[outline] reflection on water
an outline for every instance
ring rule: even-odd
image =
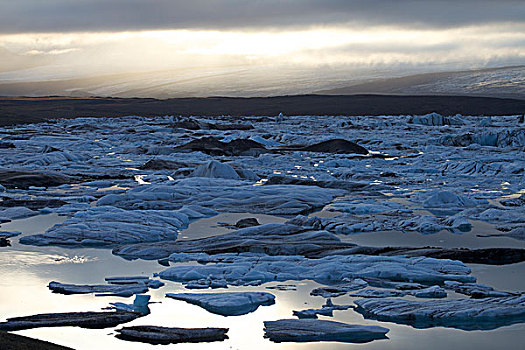
[[[471,249],[496,247],[505,248],[525,248],[525,242],[508,237],[499,237],[481,238],[476,235],[486,235],[493,234],[498,231],[490,224],[482,221],[470,220],[472,224],[472,229],[467,232],[443,230],[436,232],[422,234],[414,231],[403,232],[399,231],[391,231],[369,232],[350,235],[338,235],[343,241],[347,241],[365,246],[394,246],[417,247],[430,246],[448,248],[462,247]]]
[[[178,238],[182,240],[189,239],[195,239],[223,234],[228,232],[232,232],[233,230],[220,224],[229,224],[233,225],[238,221],[242,219],[251,217],[256,218],[260,224],[280,223],[284,223],[287,219],[280,217],[262,214],[238,213],[221,213],[213,217],[201,219],[191,223],[190,224],[187,229],[182,230]],[[210,232],[214,232],[211,235]]]
[[[457,349],[516,349],[515,344],[525,344],[525,326],[520,324],[489,331],[463,331],[438,327],[419,331],[409,326],[363,319],[361,315],[353,311],[334,311],[334,318],[320,317],[337,321],[370,325],[379,325],[389,328],[388,339],[364,344],[349,344],[329,342],[315,343],[273,343],[263,337],[263,321],[292,318],[292,310],[317,308],[326,302],[324,298],[310,296],[309,292],[320,284],[310,281],[295,281],[270,283],[257,287],[230,287],[226,291],[267,291],[276,295],[276,304],[269,306],[262,306],[256,311],[247,315],[226,317],[212,314],[197,306],[164,297],[165,293],[187,292],[180,283],[166,281],[166,286],[148,293],[151,297],[150,314],[125,325],[151,325],[181,327],[227,327],[229,339],[222,342],[172,345],[168,348],[189,349],[344,349],[352,348],[373,349],[417,349],[440,350],[444,348]],[[51,312],[98,311],[112,303],[118,302],[132,304],[134,298],[108,297],[97,297],[90,295],[64,295],[51,293],[46,286],[52,280],[68,283],[90,283],[105,284],[104,278],[110,276],[151,275],[162,270],[162,266],[153,261],[128,261],[112,255],[109,250],[92,248],[69,249],[60,247],[37,247],[20,245],[16,236],[11,247],[0,249],[0,320],[11,317]],[[115,338],[112,329],[93,330],[69,327],[35,329],[15,332],[79,349],[157,349],[166,347],[125,341]],[[524,290],[524,283],[521,278],[525,263],[503,266],[472,265],[474,273],[482,283],[488,283],[499,289]],[[247,216],[257,217],[261,223],[272,222],[284,222],[283,218],[246,214],[222,214],[216,217],[199,220],[180,234],[190,239],[204,236],[212,230],[217,234],[230,230],[216,226],[218,222],[234,222]],[[25,234],[42,232],[55,223],[62,222],[64,218],[52,214],[18,221],[2,225],[1,230],[19,230]],[[285,291],[265,288],[279,284],[295,284],[297,289]],[[332,299],[335,304],[351,304],[354,299],[346,295]],[[443,233],[421,238],[436,237],[442,239],[468,236]],[[385,239],[397,236],[406,238],[405,234],[395,233],[391,237],[386,233]],[[376,243],[380,244],[380,233],[373,235]],[[364,239],[368,234],[346,237]]]

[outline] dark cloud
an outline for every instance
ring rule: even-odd
[[[432,1],[416,0],[280,0],[149,0],[17,0],[15,1],[2,1],[0,5],[0,32],[5,33],[93,31],[112,31],[158,29],[241,29],[248,30],[260,28],[304,27],[314,25],[335,25],[351,23],[361,25],[398,25],[406,27],[429,28],[444,28],[503,22],[523,22],[525,17],[525,0],[436,0]]]

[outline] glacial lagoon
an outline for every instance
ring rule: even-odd
[[[275,343],[264,337],[264,322],[295,318],[292,311],[321,308],[327,301],[325,297],[309,295],[313,289],[369,278],[364,290],[403,291],[402,300],[440,303],[462,299],[480,302],[447,287],[446,281],[455,280],[466,286],[473,281],[510,294],[498,298],[523,298],[525,202],[524,198],[525,130],[518,117],[430,116],[335,117],[306,116],[302,117],[190,118],[83,118],[1,128],[0,135],[5,148],[0,149],[3,184],[2,232],[11,232],[10,246],[0,248],[2,279],[0,283],[0,323],[8,318],[44,313],[100,311],[114,303],[133,303],[133,297],[53,294],[46,286],[52,281],[82,285],[100,285],[113,276],[144,276],[165,282],[165,286],[147,291],[151,298],[150,313],[120,326],[96,330],[73,327],[37,328],[15,332],[77,349],[108,348],[146,348],[150,345],[117,339],[115,330],[123,326],[150,325],[169,327],[229,327],[228,338],[222,342],[170,345],[186,348],[300,348],[323,349],[361,347],[369,349],[462,348],[510,348],[525,341],[525,301],[511,302],[510,310],[501,310],[465,327],[449,312],[429,327],[407,323],[394,314],[389,321],[378,320],[351,307],[318,319],[365,326],[387,327],[387,338],[359,344],[332,341]],[[218,315],[184,301],[165,298],[166,293],[214,293],[218,292],[265,292],[275,295],[275,304],[259,306],[255,311],[237,316]],[[416,298],[412,290],[395,288],[395,283],[415,283],[446,288],[446,299]],[[356,289],[331,298],[334,305],[354,305]],[[256,218],[260,226],[241,228],[234,225],[244,218]],[[187,289],[212,283],[223,288]],[[248,263],[253,267],[244,274],[238,271]],[[387,247],[404,248],[387,252],[378,249]],[[452,256],[456,259],[435,258],[436,254]],[[391,285],[377,288],[378,280]],[[512,261],[494,263],[510,256]],[[442,248],[430,252],[422,247]],[[476,256],[476,249],[486,249]]]

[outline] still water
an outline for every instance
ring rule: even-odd
[[[256,287],[230,287],[227,291],[266,291],[276,295],[276,303],[271,306],[262,306],[256,311],[247,315],[226,317],[209,313],[200,307],[163,297],[166,293],[187,292],[180,283],[165,281],[166,285],[158,290],[151,290],[151,314],[133,321],[125,325],[154,325],[172,327],[227,327],[229,339],[222,342],[172,345],[153,345],[123,341],[115,338],[113,329],[92,330],[73,327],[45,328],[21,331],[16,333],[79,349],[147,349],[151,348],[204,349],[367,349],[491,349],[525,349],[525,324],[519,324],[488,331],[464,331],[440,327],[420,330],[405,325],[367,320],[353,310],[335,311],[333,318],[320,316],[320,318],[351,323],[383,326],[389,328],[388,339],[375,341],[365,344],[350,344],[330,342],[312,343],[273,343],[263,337],[263,321],[292,318],[292,310],[320,307],[326,301],[322,298],[309,296],[309,292],[319,284],[312,281],[270,283]],[[107,297],[96,297],[89,295],[63,295],[50,293],[46,285],[53,280],[65,283],[90,284],[105,284],[104,278],[112,276],[149,276],[165,269],[155,261],[128,261],[113,255],[109,249],[86,248],[38,247],[19,245],[17,236],[11,239],[12,247],[0,248],[0,321],[13,317],[41,313],[83,311],[99,311],[111,302],[123,302],[132,303],[133,298]],[[521,242],[504,238],[478,239],[476,227],[472,232],[460,235],[448,232],[441,232],[434,235],[405,234],[397,232],[366,234],[343,237],[346,240],[369,245],[419,245],[454,246],[522,246]],[[489,284],[498,289],[519,291],[525,290],[525,263],[503,266],[470,265],[479,282]],[[219,226],[219,222],[232,222],[247,216],[257,217],[261,223],[284,222],[282,218],[244,213],[240,214],[224,214],[192,223],[188,229],[181,232],[181,239],[189,239],[227,232],[227,228]],[[14,221],[0,226],[2,231],[21,231],[24,235],[42,232],[53,225],[62,222],[65,218],[52,214]],[[288,284],[296,286],[296,290],[283,291],[265,288],[278,284]],[[335,304],[351,304],[354,298],[347,296],[332,299]],[[450,292],[449,297],[461,297]],[[479,232],[487,229],[480,225]]]

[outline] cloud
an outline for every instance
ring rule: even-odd
[[[94,73],[101,74],[169,69],[191,69],[198,67],[234,66],[240,68],[292,65],[300,69],[310,69],[317,66],[327,66],[336,67],[350,65],[363,67],[381,65],[385,66],[402,64],[421,65],[452,64],[464,67],[483,67],[488,63],[496,65],[500,62],[523,62],[525,55],[525,24],[512,25],[490,25],[434,30],[405,29],[386,27],[369,27],[307,29],[298,31],[238,31],[180,30],[92,33],[63,33],[0,35],[0,46],[20,55],[46,59],[47,63],[52,62],[55,72],[64,71],[71,76]],[[16,59],[11,56],[12,66],[16,67]],[[16,74],[9,77],[16,80]]]
[[[82,0],[18,0],[16,1],[2,1],[0,5],[0,34],[16,33],[100,31],[127,31],[175,29],[256,30],[262,28],[277,30],[284,28],[301,28],[315,26],[354,25],[375,26],[382,25],[415,28],[449,28],[483,24],[507,22],[522,22],[525,17],[525,2],[521,0],[435,0],[431,1],[409,0],[328,0],[321,1],[303,0],[267,0],[263,1],[247,0]]]

